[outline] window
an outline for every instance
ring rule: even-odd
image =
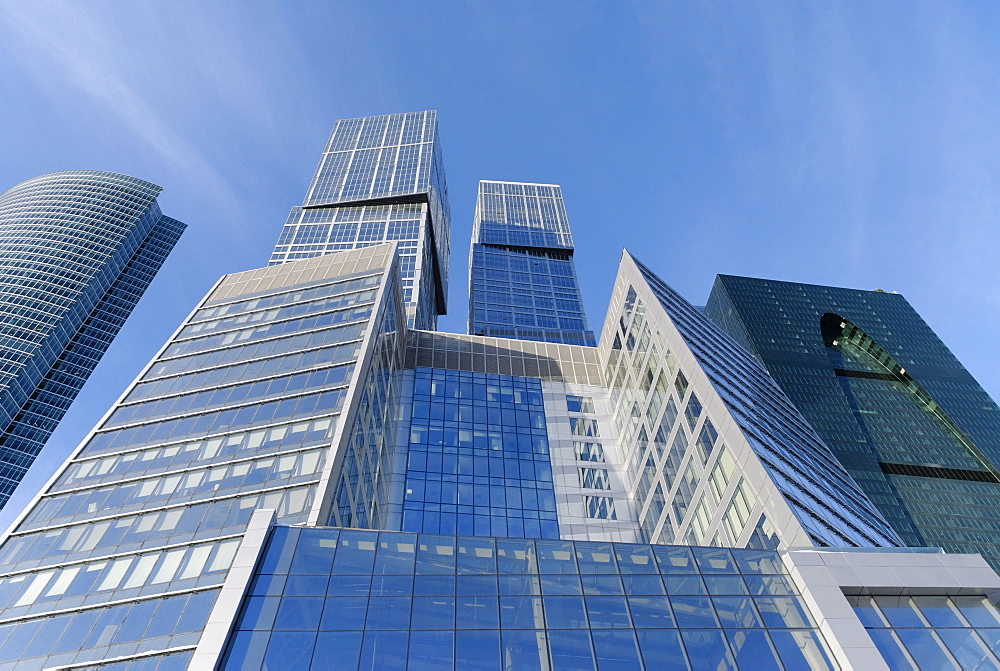
[[[592,398],[585,396],[567,395],[566,399],[567,399],[568,410],[572,412],[591,413],[595,412]]]

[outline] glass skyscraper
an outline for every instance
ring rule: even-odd
[[[446,312],[450,250],[450,224],[447,188],[435,111],[427,111],[340,120],[336,123],[302,204],[292,209],[270,258],[271,265],[343,250],[360,248],[387,241],[398,241],[407,321],[411,328],[435,329],[437,316]]]
[[[480,181],[469,260],[470,273],[468,330],[470,334],[592,346],[596,344],[593,332],[588,330],[573,261],[574,246],[560,187],[556,185],[490,181]]]
[[[1000,409],[902,295],[720,275],[717,279],[705,312],[761,362],[908,545],[942,547],[949,551],[979,553],[1000,567]]]
[[[599,346],[445,333],[408,327],[403,245],[385,242],[293,260],[222,277],[0,542],[0,671],[11,669],[564,669],[911,669],[929,659],[938,669],[1000,667],[999,576],[979,557],[908,548],[757,361],[629,254],[623,256]]]
[[[20,183],[0,195],[0,508],[6,502],[122,326],[186,226],[162,214],[155,199],[162,188],[126,175],[94,171],[71,171],[43,175]]]

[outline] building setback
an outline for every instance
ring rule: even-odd
[[[980,553],[997,568],[1000,556],[1000,409],[902,295],[720,275],[717,279],[705,313],[752,353],[764,366],[909,546],[940,546],[951,552]]]
[[[435,110],[341,120],[337,121],[301,206],[293,207],[270,258],[270,265],[322,255],[334,251],[360,248],[388,241],[398,241],[405,306],[409,327],[434,330],[438,314],[446,313],[450,251],[450,224],[447,188]]]
[[[408,328],[402,253],[394,241],[229,274],[221,278],[0,542],[0,669],[382,669],[510,669],[621,668],[669,669],[815,669],[978,668],[1000,667],[1000,617],[990,601],[1000,596],[1000,579],[980,557],[907,547],[758,362],[628,253],[623,254],[599,347]]]
[[[6,502],[92,372],[184,230],[185,225],[162,214],[155,199],[162,188],[127,175],[95,171],[68,171],[48,174],[29,179],[0,194],[0,508]]]
[[[472,334],[579,345],[595,345],[594,334],[588,328],[581,300],[573,258],[574,247],[560,187],[555,185],[489,181],[480,181],[473,228],[469,265],[470,271],[468,332]]]

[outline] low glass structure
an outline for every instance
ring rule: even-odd
[[[241,611],[221,669],[379,669],[712,669],[836,669],[823,638],[776,551],[438,535],[323,528],[274,527]]]

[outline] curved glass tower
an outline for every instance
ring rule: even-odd
[[[162,187],[126,175],[96,171],[69,171],[47,174],[24,181],[0,195],[0,507],[4,505],[138,301],[186,226],[162,214],[155,199]]]

